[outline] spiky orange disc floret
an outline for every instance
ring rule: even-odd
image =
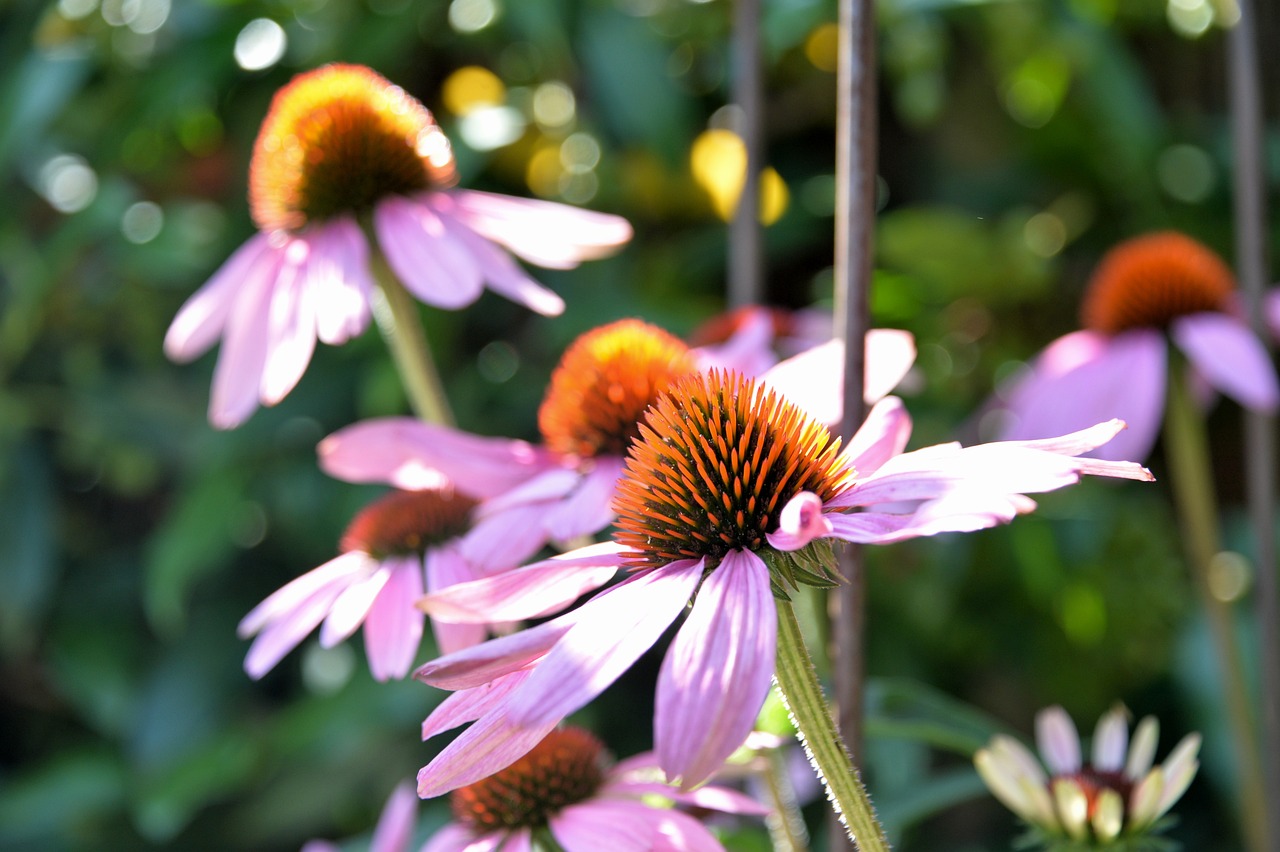
[[[632,446],[613,506],[618,515],[616,539],[639,553],[632,567],[654,567],[678,560],[707,558],[713,566],[731,549],[758,551],[766,546],[765,534],[777,530],[781,509],[802,490],[815,493],[825,502],[847,487],[851,474],[840,461],[839,440],[793,404],[736,373],[714,370],[682,380],[664,395],[641,427],[641,438]]]
[[[1103,257],[1090,281],[1082,307],[1082,321],[1087,327],[1110,335],[1135,328],[1165,328],[1175,317],[1198,312],[1224,310],[1235,287],[1231,271],[1214,252],[1194,239],[1176,232],[1160,232],[1131,239],[1115,247]]]
[[[359,65],[333,64],[296,76],[275,95],[255,143],[249,174],[249,199],[252,216],[260,231],[297,230],[340,213],[366,210],[382,197],[450,185],[457,178],[450,145],[426,107],[374,71]]]
[[[686,344],[661,329],[632,318],[602,326],[579,337],[564,354],[556,368],[539,411],[539,426],[546,446],[559,454],[589,457],[605,454],[622,455],[638,433],[638,424],[647,409],[672,383],[696,371],[697,365]]]
[[[418,491],[393,492],[368,505],[352,519],[341,540],[340,548],[343,552],[360,551],[379,558],[423,552],[426,548],[463,534],[468,528],[469,516],[477,502],[457,493],[451,487]]]
[[[606,767],[606,757],[601,743],[586,730],[567,727],[552,732],[527,754],[508,767],[489,777],[454,791],[451,796],[451,808],[456,820],[482,832],[504,829],[536,828],[547,824],[548,819],[564,808],[590,798],[602,785]]]

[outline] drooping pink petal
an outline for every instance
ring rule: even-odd
[[[503,675],[522,670],[541,658],[562,638],[581,616],[581,607],[537,626],[499,637],[426,663],[414,672],[414,678],[430,685],[449,690],[469,689],[488,682]]]
[[[433,617],[463,623],[488,623],[532,619],[560,610],[583,594],[607,583],[631,554],[613,541],[578,549],[554,558],[439,590],[421,600],[418,605]]]
[[[335,586],[334,596],[340,594],[357,576],[373,572],[377,567],[376,561],[363,552],[349,551],[298,577],[274,592],[255,607],[242,619],[237,628],[237,635],[246,638],[260,631],[270,622],[286,615],[323,587]]]
[[[245,671],[253,679],[259,679],[268,672],[322,622],[342,589],[338,586],[331,585],[320,588],[299,603],[297,607],[265,627],[257,636],[250,647],[244,662]]]
[[[209,349],[222,333],[233,306],[246,282],[261,279],[264,269],[273,272],[278,262],[267,234],[257,233],[238,248],[204,285],[199,288],[181,307],[167,331],[164,342],[164,351],[170,359],[180,362],[190,361]]]
[[[357,223],[349,217],[343,215],[322,226],[325,238],[314,240],[303,274],[304,284],[313,294],[316,313],[316,331],[320,340],[331,345],[341,344],[363,332],[370,318],[370,300],[373,284],[369,268],[368,245]]]
[[[891,459],[874,474],[832,500],[830,505],[864,506],[939,498],[955,490],[967,491],[976,490],[1008,494],[1031,493],[1053,490],[1078,482],[1079,474],[1075,458],[1006,445],[998,449],[969,452],[979,447],[936,453],[927,450],[904,454]]]
[[[676,810],[668,810],[654,814],[656,834],[653,848],[654,852],[723,852],[723,846],[701,822],[689,815]]]
[[[463,557],[455,545],[445,545],[428,549],[425,556],[426,588],[427,593],[436,592],[476,579],[478,574]],[[483,624],[464,624],[433,617],[431,625],[440,654],[447,654],[467,648],[484,641],[487,631]],[[414,604],[421,609],[421,600]]]
[[[867,404],[873,404],[888,395],[904,378],[914,363],[917,354],[914,336],[905,330],[876,328],[868,331],[866,337],[865,360],[864,399]]]
[[[351,583],[334,602],[321,628],[320,643],[322,647],[329,648],[345,640],[364,622],[374,601],[391,576],[391,568],[383,565],[372,572],[369,576]]]
[[[579,486],[582,476],[577,470],[570,467],[556,466],[548,468],[505,492],[485,501],[476,511],[476,515],[480,518],[516,507],[526,507],[532,504],[543,504],[563,498]]]
[[[855,543],[885,544],[948,532],[971,532],[1009,522],[1018,515],[1034,509],[1035,503],[1024,496],[969,488],[921,503],[910,513],[896,514],[872,511],[864,511],[851,514],[831,513],[827,515],[832,527],[834,537]]]
[[[364,629],[366,652],[372,676],[379,681],[404,677],[412,666],[420,644],[424,625],[424,614],[414,605],[423,594],[423,567],[420,559],[414,555],[397,559],[388,559],[387,564],[392,568],[391,575],[375,599],[365,620]]]
[[[419,852],[496,852],[506,835],[506,831],[496,831],[478,836],[474,831],[460,824],[449,823],[431,837]]]
[[[418,795],[422,798],[431,798],[472,783],[500,771],[533,749],[559,723],[559,718],[540,723],[516,723],[511,720],[509,702],[486,713],[456,738],[418,774]]]
[[[896,397],[886,397],[875,404],[844,450],[848,466],[853,468],[861,479],[871,476],[890,459],[902,453],[910,437],[912,426],[912,421],[901,400]],[[841,505],[837,496],[832,505]]]
[[[222,343],[214,370],[208,415],[211,425],[221,429],[233,428],[246,420],[258,406],[260,385],[267,356],[269,336],[269,307],[277,276],[282,267],[286,247],[270,252],[271,263],[265,257],[247,270],[248,277],[242,281],[228,315],[222,336]]]
[[[673,641],[660,669],[654,725],[654,743],[660,764],[670,780],[679,779],[682,789],[691,789],[709,778],[748,736],[770,687],[776,652],[777,617],[767,566],[752,552],[731,550],[703,582],[689,615]]]
[[[417,804],[417,800],[412,786],[406,783],[397,786],[384,807],[373,833],[368,852],[406,852],[413,833]]]
[[[618,216],[580,209],[557,203],[519,198],[471,190],[455,190],[447,194],[454,204],[454,214],[478,234],[507,248],[530,263],[549,268],[572,268],[582,261],[599,258],[613,253],[632,237],[632,228],[626,220]]]
[[[698,584],[703,567],[703,562],[682,561],[636,574],[571,612],[578,614],[578,621],[545,656],[527,682],[512,699],[514,721],[521,726],[557,722],[586,704],[620,676],[654,643],[681,612]]]
[[[638,802],[601,799],[591,799],[581,803],[568,806],[550,818],[549,825],[552,835],[565,852],[598,852],[603,849],[612,852],[649,852],[653,847],[656,811]]]
[[[316,313],[313,293],[306,285],[304,277],[307,258],[320,235],[310,233],[307,240],[293,240],[287,249],[270,298],[267,350],[259,390],[260,400],[267,405],[275,405],[287,395],[302,377],[314,351],[316,339]]]
[[[831,523],[823,516],[823,505],[821,499],[813,492],[801,492],[787,502],[779,516],[779,527],[775,532],[767,534],[767,540],[774,549],[784,551],[793,551],[803,548],[814,539],[828,535],[832,532]]]
[[[502,249],[474,231],[465,223],[452,218],[452,233],[467,250],[479,266],[482,276],[491,290],[542,315],[557,316],[564,311],[564,302],[557,294],[543,286],[524,272]],[[441,212],[442,218],[448,219],[455,214]]]
[[[488,682],[472,688],[459,690],[445,698],[423,722],[421,736],[424,741],[438,734],[479,718],[505,701],[508,695],[527,679],[531,672],[527,669],[500,676]]]
[[[546,452],[523,441],[477,436],[406,417],[392,417],[363,421],[335,432],[320,442],[318,451],[320,466],[330,476],[352,482],[383,482],[408,490],[438,486],[448,479],[463,493],[483,499],[501,494],[557,464]]]
[[[408,291],[425,303],[447,309],[458,309],[473,303],[483,290],[480,264],[438,214],[427,204],[392,194],[380,201],[374,209],[374,221],[379,243],[388,264]]]
[[[1107,444],[1091,452],[1094,457],[1111,460],[1143,459],[1149,454],[1162,420],[1166,373],[1166,346],[1159,331],[1138,329],[1107,338],[1090,331],[1076,332],[1053,343],[1007,394],[1010,419],[1001,437],[1007,440],[1025,440],[1065,434],[1117,418],[1126,422],[1129,428]]]
[[[1073,722],[1062,707],[1056,705],[1037,712],[1035,723],[1037,747],[1042,758],[1052,774],[1070,774],[1078,771],[1081,766],[1081,757],[1079,737]]]
[[[1180,317],[1173,322],[1170,330],[1175,343],[1186,355],[1196,370],[1208,380],[1211,385],[1246,407],[1258,411],[1273,412],[1280,401],[1280,387],[1268,351],[1243,321],[1224,313],[1208,312]]]
[[[463,556],[480,571],[485,574],[499,573],[514,568],[536,553],[546,544],[548,537],[544,523],[547,508],[543,503],[510,508],[481,517],[473,522],[471,529],[461,538],[460,546]]]
[[[596,533],[610,525],[615,517],[612,506],[618,480],[624,467],[623,459],[615,456],[602,456],[596,458],[594,466],[582,479],[577,489],[566,499],[549,507],[544,522],[544,526],[552,540],[565,542]]]

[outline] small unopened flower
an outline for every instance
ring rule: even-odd
[[[614,765],[598,740],[584,729],[568,727],[554,730],[525,755],[501,771],[454,791],[450,799],[454,820],[429,841],[423,852],[465,852],[469,850],[530,849],[535,836],[547,831],[564,852],[597,852],[601,850],[722,850],[722,846],[698,820],[671,804],[735,814],[764,815],[768,809],[732,789],[710,786],[686,793],[663,783],[651,754],[639,755]]]
[[[450,484],[437,482],[433,487],[411,492],[393,492],[370,504],[355,517],[341,539],[342,554],[275,591],[244,617],[237,630],[242,637],[256,636],[245,660],[245,669],[252,678],[262,677],[319,625],[321,646],[331,647],[346,639],[363,624],[366,653],[373,676],[379,680],[404,677],[413,664],[423,634],[424,614],[414,604],[424,593],[482,577],[459,553],[458,538],[466,531],[475,501],[455,491]],[[484,625],[432,623],[438,646],[444,652],[462,649],[485,639]]]
[[[1165,232],[1138,237],[1116,247],[1102,259],[1089,285],[1081,312],[1085,328],[1057,339],[1040,354],[1026,373],[1003,392],[1009,417],[1004,437],[1015,439],[1037,438],[1069,431],[1113,416],[1127,421],[1130,430],[1095,453],[1104,458],[1144,459],[1150,452],[1162,421],[1168,365],[1167,335],[1205,382],[1249,408],[1272,411],[1280,400],[1280,387],[1266,350],[1234,311],[1234,280],[1229,269],[1210,249],[1181,233]]]
[[[1041,833],[1051,849],[1058,840],[1090,846],[1119,845],[1149,833],[1185,791],[1197,772],[1200,735],[1192,733],[1182,739],[1162,765],[1153,765],[1159,726],[1153,717],[1144,717],[1129,742],[1125,709],[1117,707],[1100,718],[1093,737],[1091,757],[1085,762],[1075,725],[1060,706],[1041,710],[1036,719],[1036,739],[1043,764],[1025,747],[1013,738],[1000,734],[974,755],[975,766],[995,797]]]
[[[166,334],[165,351],[173,360],[190,361],[222,339],[209,408],[210,421],[221,429],[239,425],[262,403],[275,405],[295,386],[308,365],[316,340],[339,345],[367,327],[373,287],[364,224],[370,227],[389,266],[412,294],[425,303],[452,310],[474,303],[485,287],[541,313],[555,316],[563,310],[563,300],[527,276],[499,245],[532,263],[551,268],[568,268],[610,252],[630,238],[630,225],[621,218],[551,203],[452,188],[457,176],[451,146],[429,111],[403,90],[364,66],[333,64],[299,75],[276,94],[255,144],[249,175],[249,204],[258,231],[181,308]]]
[[[901,403],[891,397],[878,404],[847,449],[795,405],[744,377],[713,370],[676,383],[650,411],[630,452],[615,502],[618,519],[613,552],[600,545],[430,595],[421,603],[457,621],[516,620],[565,608],[585,590],[570,562],[629,568],[630,576],[570,612],[532,628],[435,660],[416,671],[415,678],[455,692],[426,720],[424,737],[467,721],[477,720],[419,774],[419,795],[436,796],[510,764],[565,717],[592,700],[653,644],[693,602],[667,653],[658,678],[654,738],[658,761],[668,776],[688,790],[711,776],[750,733],[774,672],[777,620],[775,600],[802,585],[835,585],[829,539],[879,544],[948,531],[969,531],[1009,521],[1034,505],[1024,493],[1051,490],[1076,482],[1082,473],[1150,479],[1139,465],[1074,458],[1114,436],[1124,424],[1114,422],[1049,441],[977,446],[944,445],[901,455],[911,426]]]

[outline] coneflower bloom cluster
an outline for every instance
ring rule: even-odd
[[[1104,458],[1144,459],[1150,452],[1163,419],[1168,355],[1166,334],[1208,384],[1253,410],[1273,410],[1280,401],[1280,387],[1265,349],[1233,310],[1235,286],[1230,270],[1211,250],[1187,236],[1172,231],[1138,237],[1117,246],[1102,259],[1088,287],[1082,308],[1083,329],[1054,341],[1035,360],[1028,371],[1003,393],[1009,417],[1003,436],[1014,439],[1037,438],[1077,429],[1106,418],[1119,417],[1128,423],[1129,431],[1096,452]]]
[[[631,228],[624,219],[556,204],[452,188],[457,174],[450,144],[428,110],[400,88],[364,66],[334,64],[299,75],[277,93],[256,141],[250,166],[249,204],[258,231],[183,305],[166,334],[165,351],[174,360],[192,360],[222,338],[209,407],[210,421],[219,428],[231,428],[246,420],[260,403],[274,405],[296,385],[309,363],[317,339],[337,345],[364,331],[368,323],[374,286],[366,230],[376,235],[377,247],[407,290],[425,303],[454,310],[476,301],[485,286],[542,314],[560,314],[563,300],[527,276],[499,245],[538,265],[563,269],[610,252],[630,238]]]
[[[262,677],[319,625],[321,646],[330,647],[344,640],[363,624],[366,652],[372,675],[379,680],[404,677],[412,666],[423,634],[424,614],[414,604],[424,593],[483,576],[461,556],[458,539],[469,528],[470,514],[477,502],[457,492],[450,483],[439,480],[430,487],[410,492],[393,492],[368,505],[354,518],[341,539],[340,555],[282,587],[259,604],[239,623],[241,637],[256,636],[245,660],[246,671],[254,678]],[[468,647],[486,638],[484,625],[432,623],[439,649],[446,652]]]
[[[995,797],[1041,833],[1041,837],[1052,849],[1054,841],[1085,842],[1100,846],[1124,843],[1150,832],[1190,785],[1198,769],[1199,734],[1184,736],[1162,765],[1153,765],[1159,727],[1153,716],[1141,720],[1130,743],[1125,709],[1117,707],[1100,718],[1094,734],[1090,761],[1083,760],[1079,735],[1066,711],[1056,706],[1041,711],[1036,717],[1036,739],[1043,764],[1017,740],[1001,734],[974,755],[975,766]]]
[[[1083,473],[1150,479],[1138,464],[1075,459],[1114,436],[1124,425],[1115,420],[1056,440],[963,447],[948,444],[902,455],[911,424],[900,402],[890,397],[877,405],[847,449],[799,408],[775,392],[739,375],[715,370],[677,382],[650,411],[628,456],[615,504],[619,525],[612,551],[602,545],[430,595],[422,605],[456,620],[516,620],[566,607],[584,590],[565,566],[571,559],[628,568],[629,576],[577,608],[540,625],[427,663],[414,677],[454,692],[424,724],[424,737],[475,719],[419,776],[419,795],[436,796],[496,771],[515,760],[564,718],[593,699],[648,649],[693,601],[661,665],[653,735],[658,762],[669,778],[689,789],[708,778],[747,737],[771,683],[777,640],[776,600],[803,584],[829,586],[836,582],[827,538],[877,544],[948,531],[968,531],[1005,522],[1034,505],[1024,494],[1071,485]]]

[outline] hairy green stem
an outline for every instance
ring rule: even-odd
[[[841,739],[826,702],[792,605],[789,601],[777,601],[778,617],[778,648],[775,675],[781,694],[812,764],[818,772],[834,808],[843,821],[849,837],[862,852],[881,852],[890,848],[865,789]]]
[[[1223,681],[1224,700],[1236,750],[1239,792],[1245,835],[1250,849],[1262,851],[1266,813],[1262,797],[1263,775],[1258,756],[1258,742],[1231,605],[1214,594],[1210,582],[1213,561],[1221,547],[1205,424],[1190,393],[1185,363],[1175,357],[1169,372],[1167,408],[1164,427],[1165,451],[1171,474],[1170,478],[1186,552],[1194,573],[1193,583],[1204,607]]]
[[[414,412],[423,421],[453,426],[455,422],[428,344],[414,301],[388,267],[381,255],[375,250],[371,259],[377,286],[373,303],[373,314],[380,331],[390,350]]]

